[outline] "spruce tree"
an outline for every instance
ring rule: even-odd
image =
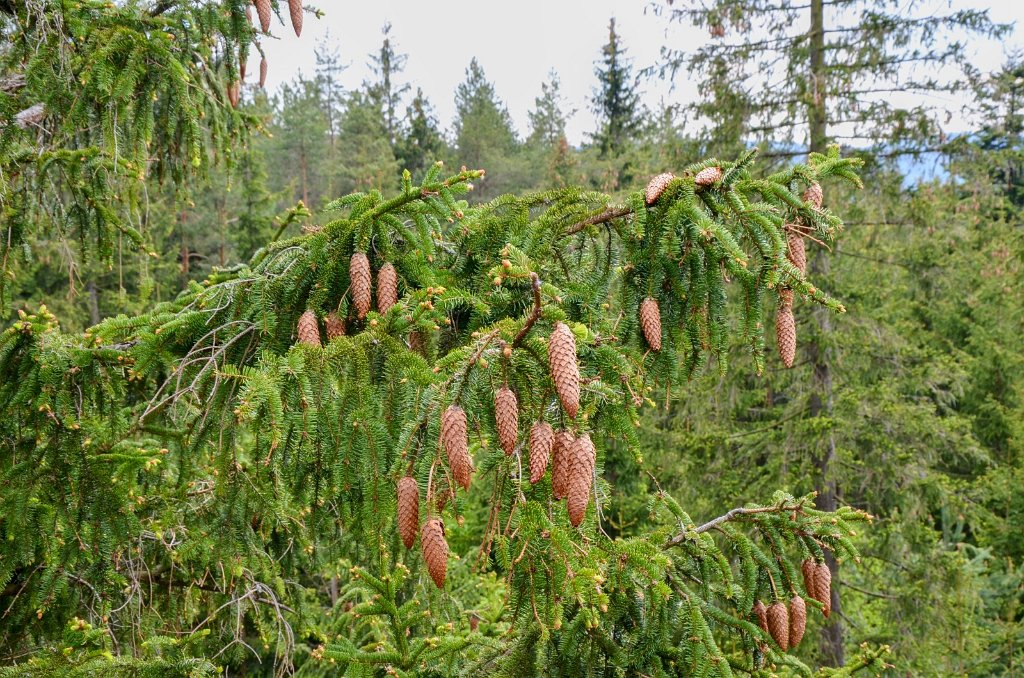
[[[408,173],[398,194],[356,193],[327,204],[324,227],[266,245],[247,264],[221,270],[140,316],[110,318],[82,334],[64,334],[47,308],[28,313],[0,336],[0,396],[7,405],[1,422],[0,582],[11,599],[0,627],[11,657],[35,651],[36,663],[13,670],[158,671],[167,666],[209,672],[212,662],[244,673],[263,661],[281,670],[452,674],[588,673],[601,666],[628,673],[729,675],[778,667],[811,672],[788,652],[789,626],[824,609],[824,582],[800,574],[801,562],[820,571],[825,552],[857,559],[850,537],[867,515],[847,508],[821,513],[809,496],[776,495],[712,519],[693,520],[667,493],[657,492],[641,529],[609,537],[603,508],[614,491],[602,469],[643,458],[634,426],[652,393],[743,343],[760,365],[764,340],[760,310],[784,290],[837,312],[843,308],[786,260],[783,223],[798,218],[826,240],[842,225],[836,215],[798,197],[808,184],[856,181],[856,163],[831,150],[782,172],[759,177],[748,154],[735,163],[710,159],[657,179],[622,203],[575,188],[504,198],[472,208],[462,198],[483,172],[468,169],[445,178],[438,163],[414,186]],[[844,673],[884,668],[884,650],[866,649]],[[545,442],[526,430],[551,425],[551,479],[536,456]],[[60,650],[39,652],[32,638],[60,639]]]
[[[432,106],[419,87],[416,94],[407,108],[403,134],[399,139],[395,154],[399,162],[400,166],[418,175],[425,171],[435,160],[447,158],[448,148]]]
[[[499,100],[494,85],[488,79],[475,57],[467,68],[465,80],[457,86],[455,95],[456,117],[454,128],[456,158],[459,163],[471,167],[490,167],[491,177],[480,181],[478,198],[490,198],[508,190],[508,184],[516,181],[513,165],[519,145],[510,115],[504,103]]]
[[[599,148],[602,157],[616,156],[622,153],[639,132],[641,121],[641,114],[637,82],[633,74],[631,62],[626,55],[626,51],[616,30],[616,22],[614,18],[609,20],[608,41],[602,49],[602,56],[594,71],[599,83],[593,94],[592,108],[597,117],[598,129],[592,136],[594,144]]]
[[[138,248],[145,257],[152,247],[144,227],[146,179],[180,185],[204,174],[214,161],[234,163],[233,149],[244,139],[249,119],[237,108],[241,64],[257,57],[259,31],[248,21],[243,0],[204,3],[146,2],[112,4],[92,1],[71,4],[54,2],[8,3],[0,7],[0,35],[5,47],[0,54],[0,162],[6,170],[0,180],[0,201],[4,206],[4,236],[0,248],[0,302],[7,308],[9,284],[32,258],[32,250],[46,240],[59,243],[71,272],[89,257],[111,265],[115,255]]]
[[[370,67],[374,77],[373,81],[364,83],[364,87],[370,99],[379,107],[385,132],[393,148],[397,145],[400,133],[401,113],[401,100],[411,87],[408,83],[398,84],[395,79],[404,69],[409,56],[397,52],[391,40],[391,23],[386,23],[382,30],[384,38],[378,54],[371,55]]]

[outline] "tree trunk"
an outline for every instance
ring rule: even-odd
[[[98,290],[94,280],[90,280],[87,284],[87,288],[89,296],[89,309],[91,325],[94,326],[98,324],[101,320],[98,301]]]
[[[826,68],[824,57],[824,0],[810,0],[810,52],[811,99],[809,103],[809,147],[811,152],[825,153],[827,143]],[[832,375],[826,345],[832,330],[829,309],[817,305],[812,313],[817,330],[805,346],[812,369],[812,390],[808,405],[810,417],[831,417],[833,410],[833,390]],[[815,444],[814,462],[819,473],[815,483],[818,494],[815,505],[821,510],[834,511],[837,506],[837,488],[831,469],[836,457],[835,439],[830,427],[825,427],[826,432]],[[822,629],[820,645],[824,665],[837,666],[844,665],[844,649],[839,586],[832,586],[831,616]],[[823,248],[817,248],[810,264],[810,272],[813,279],[821,281],[829,272],[829,257]],[[826,551],[826,562],[832,574],[832,581],[839,582],[838,563],[831,552]]]

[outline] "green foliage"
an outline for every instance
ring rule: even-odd
[[[714,359],[724,366],[734,324],[760,364],[759,310],[778,284],[791,285],[806,300],[841,309],[784,261],[780,225],[797,212],[816,224],[826,239],[841,225],[836,217],[793,198],[804,185],[832,177],[854,181],[856,163],[832,151],[788,171],[761,178],[751,174],[752,153],[733,164],[710,161],[690,166],[650,208],[637,193],[617,207],[604,195],[568,188],[469,207],[461,198],[482,172],[467,170],[443,179],[437,163],[415,187],[408,174],[397,197],[360,192],[329,203],[324,227],[264,246],[248,264],[218,271],[143,315],[110,318],[81,335],[62,335],[48,310],[25,315],[0,337],[0,397],[10,404],[1,425],[0,584],[15,593],[2,628],[5,647],[30,652],[33,637],[54,636],[85,606],[107,621],[118,644],[138,645],[157,631],[195,636],[195,652],[242,671],[256,660],[313,672],[322,662],[364,675],[383,662],[396,671],[449,673],[459,667],[521,672],[513,657],[568,675],[603,664],[627,671],[731,675],[733,666],[755,672],[765,659],[804,674],[811,670],[771,646],[749,615],[752,602],[802,591],[791,562],[827,550],[856,559],[849,534],[864,512],[825,513],[786,493],[699,527],[665,493],[658,494],[642,527],[610,538],[603,529],[606,499],[613,490],[602,470],[642,459],[635,428],[646,394]],[[523,422],[542,418],[593,436],[599,447],[596,495],[581,530],[573,529],[546,481],[531,487],[522,475],[522,451],[507,457],[496,443],[491,398],[502,382],[518,393]],[[443,516],[456,562],[445,592],[433,592],[417,551],[404,552],[394,531],[395,482],[408,473],[417,479],[426,513]],[[571,422],[554,400],[545,337],[555,321],[567,321],[577,338],[584,389],[580,416]],[[399,272],[401,299],[389,311],[358,320],[350,308],[348,258],[366,251],[374,269],[390,261]],[[438,443],[438,414],[453,401],[468,412],[477,475],[470,492],[456,492]],[[346,317],[348,333],[320,347],[294,343],[296,320],[305,309]],[[666,335],[661,354],[649,353],[634,322],[643,296],[659,298]],[[724,169],[722,182],[697,188],[693,174],[713,163]],[[530,274],[540,275],[540,302],[534,302]],[[409,338],[412,331],[427,339],[422,350]]]

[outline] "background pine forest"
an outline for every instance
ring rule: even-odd
[[[385,25],[368,82],[345,89],[339,75],[355,55],[302,39],[318,67],[271,92],[259,87],[263,40],[320,19],[319,9],[292,1],[0,1],[0,408],[0,676],[87,675],[796,675],[1015,676],[1024,670],[1024,66],[1017,57],[993,74],[972,65],[969,46],[1009,35],[984,12],[877,0],[718,0],[649,4],[661,21],[706,29],[704,45],[664,45],[658,64],[634,63],[612,20],[594,72],[592,107],[599,124],[580,146],[566,141],[567,108],[556,73],[538,87],[527,133],[520,135],[482,63],[436,65],[465,70],[452,127],[442,127],[424,91],[405,78],[401,35]],[[701,95],[687,106],[649,110],[640,101],[641,82],[696,80]],[[538,422],[578,437],[532,479]],[[786,369],[775,346],[788,294],[795,318],[796,356]],[[949,135],[940,101],[965,101],[970,132]],[[794,228],[806,235],[807,269],[794,262]],[[558,463],[567,465],[568,500],[558,501]],[[459,454],[472,456],[472,480],[463,483]],[[517,406],[494,398],[507,385]]]

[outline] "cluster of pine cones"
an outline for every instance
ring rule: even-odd
[[[588,433],[576,435],[569,429],[554,430],[550,424],[542,420],[531,425],[528,437],[530,483],[538,483],[551,463],[552,496],[557,500],[566,499],[569,520],[574,527],[582,524],[589,503],[596,463],[596,449]],[[399,480],[397,492],[397,521],[399,534],[406,548],[412,547],[419,531],[423,557],[433,581],[441,589],[446,579],[448,550],[442,520],[430,517],[419,528],[419,490],[414,477],[404,477]],[[570,418],[575,418],[579,409],[579,374],[575,338],[568,326],[560,322],[555,325],[549,341],[549,365],[555,388],[563,409]],[[440,447],[444,450],[453,481],[464,490],[469,490],[473,468],[468,447],[468,425],[466,412],[458,404],[452,404],[440,415]],[[505,384],[493,396],[498,441],[506,455],[514,455],[519,434],[518,401],[514,392]]]
[[[270,32],[272,13],[271,0],[252,0],[252,4],[256,7],[261,32],[265,34]],[[241,84],[246,74],[246,62],[243,54],[240,61],[240,70],[239,79],[229,83],[227,87],[227,97],[233,108],[237,108],[241,93]],[[290,18],[296,36],[300,36],[303,23],[303,11],[301,0],[288,0]],[[268,63],[265,56],[261,56],[259,79],[259,85],[262,89],[265,85],[268,68]],[[248,23],[253,24],[252,5],[247,5],[245,10]]]
[[[351,256],[349,269],[352,304],[358,319],[363,320],[371,309],[372,297],[372,272],[369,260],[365,253],[357,252]],[[387,261],[377,272],[377,311],[383,315],[398,302],[398,280],[396,268]],[[314,346],[322,346],[317,316],[312,310],[307,310],[300,316],[297,326],[297,337],[298,343]],[[345,320],[336,311],[332,311],[324,317],[324,324],[328,341],[346,334]]]
[[[796,344],[796,327],[793,309],[794,292],[789,286],[779,289],[780,301],[776,316],[776,339],[781,360],[786,368],[791,368],[795,362]],[[806,274],[807,258],[804,236],[804,227],[798,223],[788,223],[784,225],[787,241],[787,258],[791,264],[803,274]],[[823,193],[820,184],[814,182],[804,192],[802,198],[816,209],[821,209],[823,202]]]
[[[753,612],[761,629],[772,638],[782,651],[786,651],[797,646],[803,638],[806,628],[807,613],[805,600],[800,595],[793,595],[788,606],[780,600],[767,607],[759,599],[754,605]],[[827,619],[831,610],[831,572],[826,562],[816,562],[812,559],[805,559],[802,565],[802,569],[805,587],[809,595],[823,605],[823,614]]]

